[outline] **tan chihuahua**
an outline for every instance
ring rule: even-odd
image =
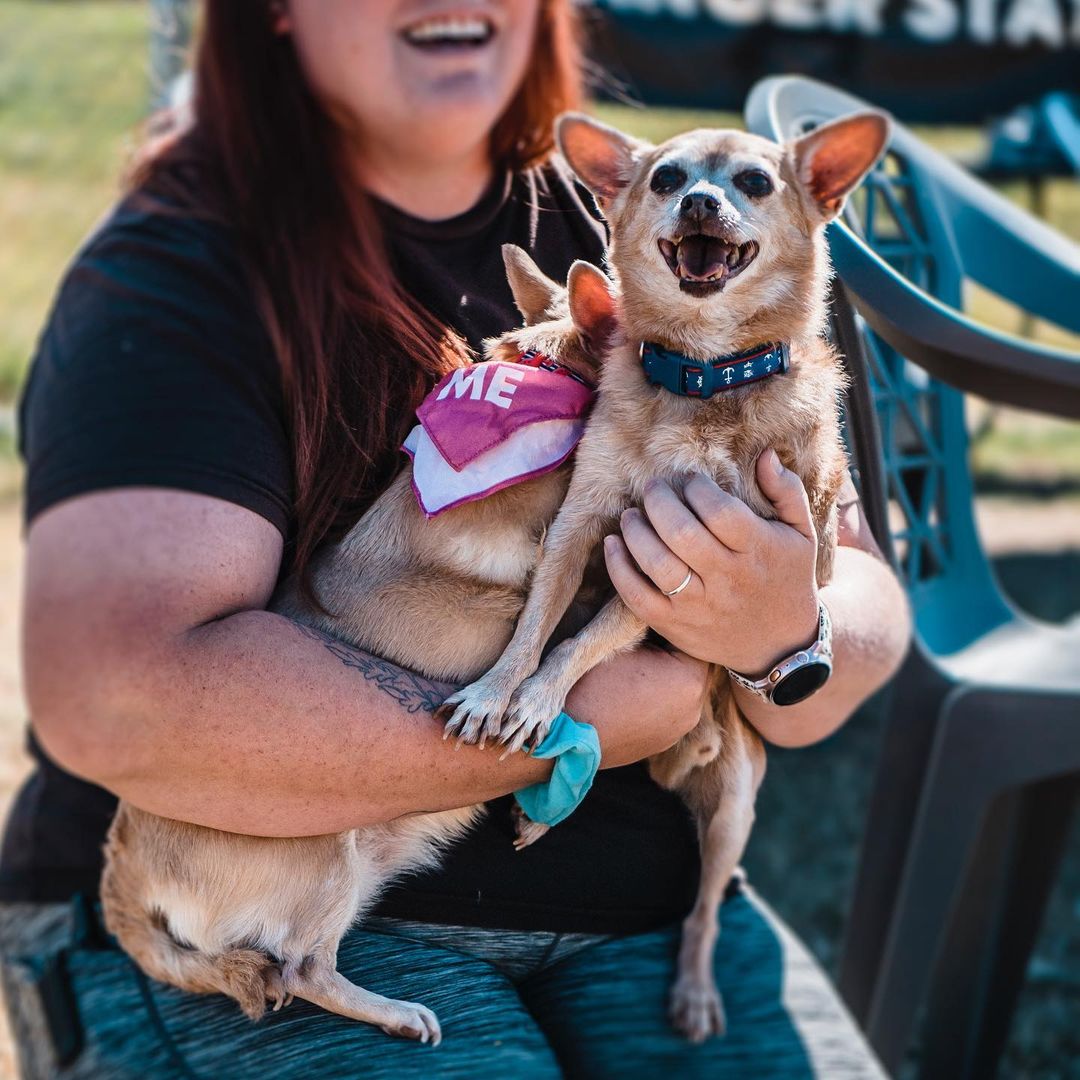
[[[829,264],[823,230],[886,147],[890,122],[880,113],[863,113],[832,123],[783,146],[737,131],[698,130],[653,147],[578,114],[561,117],[557,132],[560,150],[579,177],[595,194],[611,227],[610,262],[620,294],[619,325],[622,335],[603,360],[599,399],[579,446],[569,492],[553,524],[512,641],[490,673],[447,699],[447,730],[468,742],[497,737],[513,750],[542,741],[575,681],[600,661],[643,640],[646,626],[615,595],[579,634],[555,647],[541,663],[543,647],[578,589],[587,561],[626,508],[641,504],[647,484],[656,477],[680,487],[693,473],[704,473],[765,518],[776,514],[756,483],[756,459],[769,446],[805,484],[818,539],[817,584],[830,580],[836,543],[837,498],[847,470],[838,421],[843,371],[824,335]],[[675,1025],[695,1042],[724,1031],[724,1011],[713,973],[720,901],[747,843],[765,760],[761,740],[737,710],[726,671],[718,668],[697,729],[650,764],[656,781],[681,793],[697,820],[702,852],[701,878],[696,906],[686,920],[670,1011]],[[676,359],[675,375],[659,375],[646,363],[656,356]],[[526,824],[523,841],[535,840],[546,828]],[[757,368],[743,358],[757,355],[768,368]]]
[[[289,839],[248,837],[161,818],[121,801],[109,834],[101,890],[106,926],[148,975],[194,993],[226,993],[253,1019],[263,1015],[268,999],[278,1009],[295,995],[341,1015],[377,1025],[389,1033],[435,1043],[441,1039],[438,1019],[423,1005],[387,999],[352,984],[335,970],[341,936],[373,905],[382,889],[404,872],[435,865],[442,850],[479,818],[482,806],[411,816],[334,835]],[[436,680],[460,684],[488,669],[510,640],[542,539],[566,492],[570,468],[569,464],[426,520],[411,487],[412,467],[408,465],[342,541],[320,554],[313,571],[314,590],[327,611],[312,610],[293,580],[285,584],[270,607],[316,632],[353,645]],[[509,281],[526,326],[485,344],[489,359],[511,362],[534,349],[590,383],[596,381],[596,356],[614,329],[614,304],[603,273],[583,262],[572,266],[567,290],[546,278],[521,249],[503,248]]]

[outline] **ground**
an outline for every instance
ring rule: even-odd
[[[82,237],[119,189],[118,176],[132,148],[148,94],[146,5],[128,0],[82,0],[78,4],[28,0],[0,2],[0,323],[0,817],[28,766],[22,747],[25,716],[19,688],[17,626],[22,556],[18,508],[19,470],[12,453],[12,402],[61,271]],[[755,882],[828,966],[833,965],[876,751],[877,714],[871,706],[832,739],[811,750],[773,753],[747,861]],[[1003,583],[1022,605],[1047,619],[1063,619],[1080,610],[1080,426],[971,403],[972,429],[981,432],[974,451],[981,528]],[[1078,1076],[1080,989],[1080,831],[1078,826],[1037,947],[1011,1038],[1004,1076],[1019,1078]],[[604,109],[606,119],[653,140],[690,127],[731,122],[732,118],[666,110]],[[1047,191],[1047,218],[1067,235],[1080,238],[1080,184],[1056,180]],[[952,153],[972,153],[980,135],[971,129],[939,129],[922,134]],[[1018,315],[982,292],[974,298],[977,316],[1012,330],[1019,326]],[[14,1076],[14,1059],[0,1019],[0,1077]],[[1041,340],[1070,342],[1068,337],[1040,324],[1035,330]]]

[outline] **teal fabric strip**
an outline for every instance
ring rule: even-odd
[[[548,781],[532,785],[516,793],[515,797],[525,814],[534,822],[551,826],[561,823],[578,807],[590,788],[600,765],[601,755],[597,733],[591,725],[575,721],[563,711],[555,719],[548,734],[540,745],[532,751],[532,756],[542,759],[555,758],[554,771]]]

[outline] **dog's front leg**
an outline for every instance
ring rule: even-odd
[[[548,654],[537,672],[523,682],[512,697],[499,739],[507,745],[508,752],[520,751],[526,743],[536,745],[543,741],[555,717],[562,711],[569,691],[584,674],[615,653],[638,644],[645,636],[647,625],[630,611],[618,595],[609,600],[593,620],[574,637],[560,644]]]
[[[594,500],[587,497],[572,502],[573,487],[551,529],[524,608],[519,618],[512,640],[494,666],[478,680],[449,697],[439,711],[440,716],[453,709],[445,727],[446,736],[456,735],[464,743],[483,742],[500,734],[506,712],[515,689],[537,669],[544,646],[579,589],[592,552],[612,520],[611,514],[596,514],[589,509]]]

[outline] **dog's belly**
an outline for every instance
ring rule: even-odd
[[[374,903],[382,889],[403,872],[436,865],[443,848],[462,833],[482,814],[482,806],[443,812],[408,816],[385,824],[328,836],[277,840],[246,837],[188,826],[188,841],[182,844],[195,858],[176,876],[151,869],[146,891],[176,940],[214,956],[237,947],[255,948],[280,959],[300,960],[337,939]]]
[[[256,948],[278,958],[303,958],[324,942],[336,940],[373,897],[382,880],[378,853],[355,846],[350,833],[293,839],[247,837],[170,822],[163,831],[156,820],[147,818],[131,833],[137,844],[127,869],[146,874],[143,891],[151,907],[161,912],[174,939],[214,956],[233,948]],[[164,859],[149,857],[148,839],[154,848],[173,857]],[[117,850],[115,856],[127,863],[130,853]],[[182,863],[175,858],[179,850],[187,854]]]
[[[380,825],[358,829],[352,834],[354,843],[363,861],[371,860],[374,871],[383,886],[401,874],[413,870],[429,868],[437,865],[446,846],[464,834],[485,812],[482,804],[427,814],[411,814]]]

